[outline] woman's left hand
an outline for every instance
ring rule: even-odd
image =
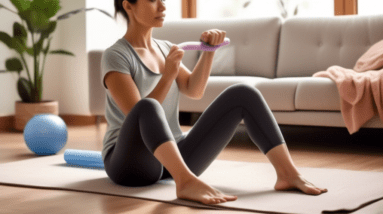
[[[220,44],[223,43],[226,35],[226,31],[222,31],[217,29],[212,29],[207,31],[206,31],[202,33],[201,37],[201,41],[202,40],[210,45],[214,45],[215,46]]]

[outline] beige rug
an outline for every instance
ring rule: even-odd
[[[328,192],[317,196],[305,194],[298,190],[280,191],[275,191],[273,187],[276,181],[275,171],[271,163],[259,163],[216,160],[210,166],[199,178],[203,181],[225,193],[239,196],[237,200],[216,205],[205,205],[201,203],[176,198],[176,190],[174,181],[170,179],[163,180],[146,187],[128,187],[117,185],[110,180],[103,169],[80,168],[66,165],[63,153],[51,156],[41,156],[28,160],[0,164],[0,184],[63,190],[68,190],[144,199],[168,203],[202,208],[279,213],[322,213],[326,211],[354,211],[383,198],[383,172],[366,172],[346,170],[299,167],[299,170],[307,180],[318,186],[327,188]]]

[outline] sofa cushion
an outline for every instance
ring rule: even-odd
[[[320,77],[300,77],[298,85],[296,90],[295,101],[295,110],[310,110],[321,111],[319,110],[328,111],[340,111],[340,98],[338,90],[335,82],[328,78]]]
[[[259,89],[266,101],[269,107],[273,111],[295,111],[295,107],[294,102],[296,89],[298,84],[300,80],[299,78],[280,78],[276,79],[271,79],[268,81],[257,82],[255,88]]]
[[[340,99],[336,85],[331,79],[316,77],[287,77],[285,78],[279,78],[268,81],[264,81],[256,83],[256,87],[260,90],[268,104],[270,109],[274,111],[290,111],[309,110],[340,111]]]
[[[353,70],[357,72],[362,72],[372,70],[380,70],[383,66],[383,40],[382,40],[377,43],[371,46],[370,49],[359,58],[354,67]]]
[[[260,77],[250,77],[242,76],[238,77],[210,76],[203,98],[199,100],[194,100],[182,94],[180,96],[179,110],[187,112],[203,112],[217,96],[230,86],[239,83],[243,83],[249,85],[258,89],[262,94],[269,107],[272,111],[290,111],[307,110],[340,111],[340,99],[338,94],[336,85],[331,79],[319,77],[291,77],[272,79]]]
[[[181,93],[180,92],[179,107],[179,111],[190,112],[203,112],[214,100],[221,93],[227,88],[232,85],[240,83],[246,84],[253,87],[257,84],[261,82],[267,82],[272,81],[271,79],[260,77],[235,76],[234,76],[210,76],[208,80],[208,84],[207,84],[205,92],[203,96],[200,100],[196,100],[192,99]]]
[[[352,69],[360,56],[361,56],[374,44],[383,38],[383,15],[376,15],[362,16],[357,15],[329,17],[296,17],[288,19],[282,24],[279,50],[277,72],[277,77],[289,77],[312,76],[315,72],[327,70],[328,67],[336,65],[346,68]]]

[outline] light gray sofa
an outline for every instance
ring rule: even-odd
[[[245,19],[234,18],[218,20],[212,20],[184,19],[176,21],[167,21],[162,28],[153,28],[153,38],[168,40],[176,45],[186,41],[198,41],[202,32],[211,29],[218,29],[226,31],[226,37],[230,38],[231,43],[216,51],[212,72],[204,96],[199,100],[194,100],[180,94],[179,112],[189,112],[202,113],[213,100],[228,86],[239,83],[244,83],[259,89],[280,125],[296,125],[313,126],[346,127],[340,110],[340,97],[335,83],[330,78],[312,77],[315,72],[322,71],[333,65],[337,65],[352,69],[360,56],[373,44],[383,39],[383,15],[358,16],[315,17],[296,17],[285,20],[278,17],[269,17]],[[105,91],[101,84],[100,62],[102,50],[95,50],[88,53],[90,88],[90,112],[94,115],[105,115]],[[192,72],[199,58],[200,51],[185,51],[182,62]],[[377,115],[365,124],[361,128],[383,128],[383,124]]]

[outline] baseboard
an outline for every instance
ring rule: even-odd
[[[80,126],[93,125],[97,123],[97,116],[93,115],[88,116],[78,115],[59,115],[59,117],[63,119],[67,126]],[[0,132],[20,132],[13,128],[14,126],[14,116],[2,116],[4,117],[0,117]],[[106,120],[105,116],[100,116],[100,122],[106,122]]]
[[[65,122],[67,126],[82,126],[93,125],[97,124],[97,116],[93,115],[88,116],[78,115],[59,115],[64,121]],[[12,116],[6,116],[0,117],[0,133],[3,132],[21,132],[14,129],[14,115],[10,115]],[[179,115],[180,125],[190,125],[191,115],[191,113],[185,112],[179,112]],[[105,116],[100,116],[100,121],[101,123],[105,123],[107,122]]]
[[[4,117],[0,117],[0,132],[10,132],[13,127],[14,120],[14,116],[2,116]]]

